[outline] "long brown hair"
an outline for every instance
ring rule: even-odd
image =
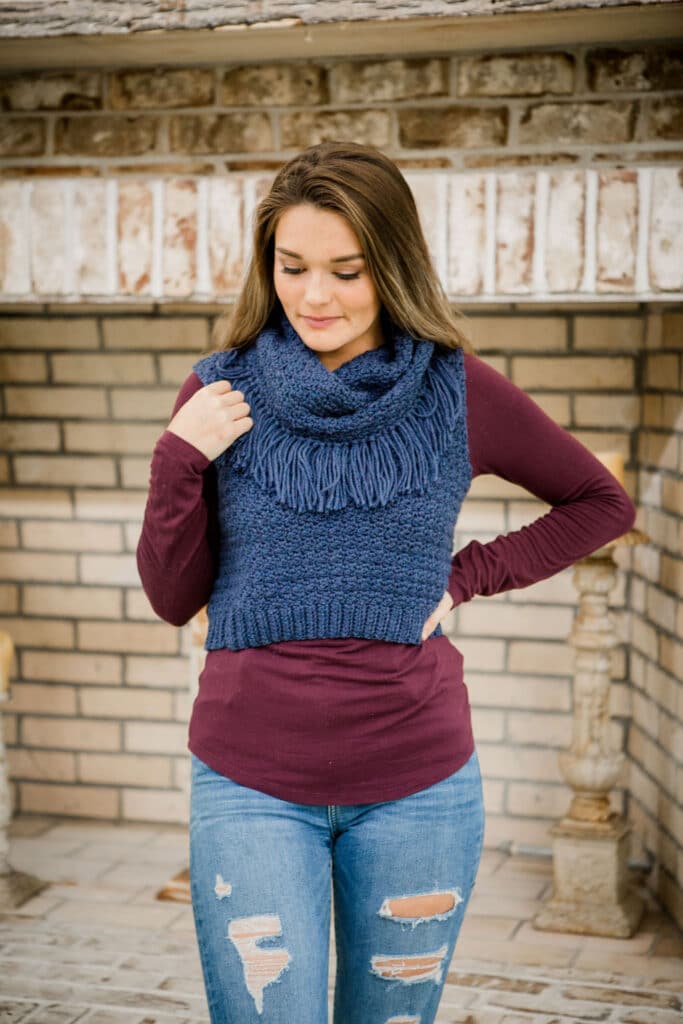
[[[397,166],[376,147],[343,141],[332,141],[313,145],[291,159],[279,170],[267,195],[257,205],[254,219],[252,253],[242,288],[233,308],[216,322],[213,340],[215,349],[248,346],[281,309],[273,283],[275,229],[280,215],[289,207],[305,203],[343,215],[357,235],[383,311],[397,327],[417,338],[432,341],[446,347],[475,351],[458,325],[459,315],[454,312],[432,264],[412,192]]]

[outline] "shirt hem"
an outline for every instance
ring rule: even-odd
[[[312,790],[308,788],[291,787],[265,782],[248,771],[243,771],[239,764],[221,759],[221,765],[211,752],[204,749],[200,743],[188,742],[188,749],[214,771],[244,786],[292,803],[336,806],[386,802],[409,796],[442,781],[464,766],[475,750],[474,740],[471,735],[466,754],[459,752],[429,775],[421,777],[419,782],[400,782],[392,775],[392,784],[361,792],[361,786],[352,794],[350,790],[341,788],[335,792]]]

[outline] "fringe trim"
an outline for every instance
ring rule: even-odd
[[[422,390],[413,409],[402,420],[374,435],[350,442],[326,441],[291,433],[275,419],[262,392],[244,360],[226,359],[223,351],[223,361],[215,360],[213,377],[226,378],[240,387],[252,407],[254,426],[223,454],[237,470],[251,476],[261,487],[274,495],[280,503],[299,511],[328,512],[342,509],[351,504],[364,508],[383,507],[400,494],[411,493],[422,494],[439,475],[441,458],[465,414],[463,353],[435,355],[426,371]]]

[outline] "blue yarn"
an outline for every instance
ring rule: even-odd
[[[248,348],[215,352],[199,360],[193,368],[204,384],[223,378],[244,393],[254,425],[217,458],[221,552],[219,571],[208,607],[209,625],[206,647],[249,647],[284,639],[335,636],[360,636],[419,644],[422,624],[440,599],[448,580],[454,524],[472,478],[467,445],[464,361],[462,349],[449,350],[392,328],[391,338],[379,348],[362,353],[330,372],[283,315],[277,326],[265,328]]]

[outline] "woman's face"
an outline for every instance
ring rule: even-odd
[[[309,203],[288,207],[281,215],[275,229],[274,286],[286,316],[305,344],[318,355],[328,369],[333,370],[360,353],[380,346],[383,342],[379,318],[381,306],[374,284],[369,275],[357,236],[345,218],[335,212],[318,208]]]

